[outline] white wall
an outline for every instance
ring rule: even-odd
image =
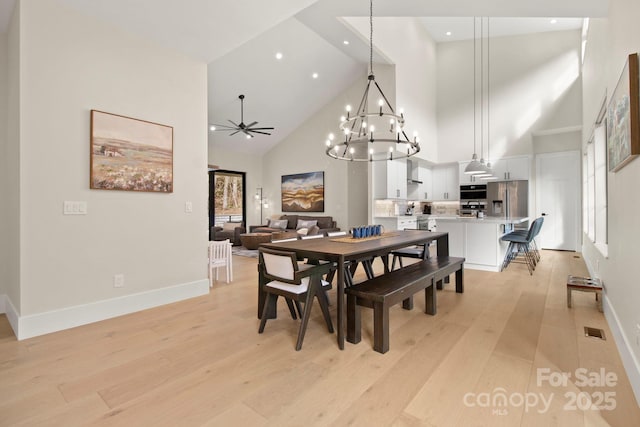
[[[360,203],[354,203],[353,199],[369,188],[368,178],[364,168],[348,168],[348,162],[332,159],[325,154],[326,147],[324,143],[329,133],[338,135],[339,116],[344,113],[346,105],[358,105],[367,82],[366,74],[362,74],[347,90],[323,107],[263,157],[263,182],[266,196],[274,202],[268,215],[281,213],[281,175],[319,171],[325,171],[325,215],[331,215],[337,222],[337,226],[344,230],[351,226],[366,222],[368,211],[366,200]],[[393,105],[395,98],[394,82],[395,74],[393,66],[375,64],[376,80],[383,89]],[[350,190],[355,196],[349,199]],[[359,221],[353,225],[352,221]]]
[[[532,132],[581,125],[580,60],[580,31],[564,31],[515,36],[492,38],[490,46],[490,104],[491,159],[533,153]],[[473,40],[467,41],[439,43],[437,64],[438,136],[438,162],[447,162],[471,159],[473,152],[474,127],[473,92]],[[480,156],[481,135],[480,82],[479,77],[477,83],[476,139],[478,156]],[[480,72],[480,39],[476,41],[478,77]],[[487,148],[487,127],[485,123],[485,159]],[[485,88],[485,102],[488,93]],[[485,59],[487,54],[485,39]],[[488,111],[485,107],[485,120]]]
[[[245,172],[246,186],[246,198],[247,210],[246,214],[247,222],[247,231],[250,225],[256,225],[261,224],[260,219],[260,204],[255,200],[256,189],[263,186],[262,181],[262,157],[245,153],[233,152],[226,149],[219,149],[210,137],[208,155],[210,165],[217,165],[220,169],[241,172]],[[268,218],[267,209],[263,209],[263,219]]]
[[[637,218],[640,207],[640,195],[637,190],[640,179],[640,161],[636,159],[615,173],[608,173],[608,258],[603,257],[585,235],[583,250],[584,256],[593,274],[603,279],[606,287],[606,298],[609,308],[605,313],[612,328],[621,332],[616,341],[640,405],[640,346],[636,343],[640,332],[640,287],[637,279],[640,274],[640,265],[637,258],[638,248],[637,243],[640,238],[640,224]],[[635,0],[611,0],[608,20],[591,20],[584,66],[583,92],[584,96],[584,125],[583,142],[585,146],[605,93],[612,94],[629,53],[640,52],[640,28],[636,22],[640,12],[640,3]]]
[[[22,317],[185,284],[200,283],[206,280],[207,212],[207,144],[206,65],[156,46],[68,9],[53,0],[41,0],[37,2],[21,2],[20,137],[20,290],[22,298],[14,302]],[[174,192],[170,194],[89,190],[89,129],[91,108],[174,126]],[[87,201],[89,214],[83,216],[62,216],[62,207],[65,200]],[[116,289],[112,286],[115,273],[124,273],[125,287]],[[185,201],[193,202],[193,214],[185,213]]]
[[[437,69],[436,44],[418,19],[398,17],[391,18],[377,17],[374,21],[374,31],[373,40],[375,48],[386,56],[395,66],[396,81],[392,83],[396,92],[395,107],[405,109],[407,137],[412,138],[413,132],[417,131],[420,139],[421,151],[415,156],[432,161],[438,161],[437,102]],[[369,37],[369,20],[364,18],[346,18],[348,22],[361,33]],[[374,65],[374,71],[377,77],[378,66]],[[386,94],[389,86],[382,86]]]
[[[20,91],[20,63],[21,59],[20,50],[20,17],[21,3],[17,1],[7,34],[8,38],[8,82],[6,166],[6,197],[3,204],[6,222],[7,239],[5,243],[7,256],[6,263],[7,271],[5,289],[9,302],[7,306],[13,305],[14,310],[19,310],[21,302],[20,279],[20,251],[21,247],[20,236],[20,170],[19,166],[20,160],[20,107],[19,103]],[[11,313],[7,309],[12,326],[16,327],[15,317],[16,313]]]
[[[7,229],[8,222],[7,213],[7,205],[4,201],[8,199],[7,148],[7,144],[8,132],[7,128],[8,100],[8,38],[6,34],[0,34],[0,198],[3,202],[0,208],[0,295],[6,294],[6,288],[8,280],[7,273],[8,242]]]

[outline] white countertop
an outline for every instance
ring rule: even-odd
[[[484,218],[467,217],[453,216],[431,216],[430,218],[438,220],[453,221],[459,222],[480,223],[508,224],[519,224],[528,221],[530,217],[512,217],[508,218],[502,217],[489,217],[485,216]]]

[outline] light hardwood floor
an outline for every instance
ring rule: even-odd
[[[298,323],[290,318],[285,304],[279,303],[279,318],[268,321],[263,335],[257,334],[256,301],[257,272],[255,259],[234,257],[234,283],[216,283],[209,295],[61,332],[17,342],[4,315],[0,317],[0,426],[38,425],[53,426],[96,425],[133,426],[295,426],[318,425],[401,426],[625,426],[640,425],[640,413],[603,314],[597,312],[593,294],[574,293],[574,308],[566,308],[566,274],[586,275],[586,268],[578,253],[543,251],[542,260],[532,277],[523,265],[511,265],[503,274],[465,270],[465,294],[455,294],[453,283],[438,292],[438,315],[424,315],[424,299],[418,296],[413,311],[391,308],[390,351],[383,355],[372,350],[372,313],[363,311],[363,341],[356,345],[346,343],[345,351],[338,350],[335,335],[328,333],[316,304],[301,352],[294,351]],[[584,367],[591,373],[603,371],[617,375],[615,387],[575,386],[575,371]],[[584,405],[587,394],[597,398],[599,393],[614,392],[615,410],[571,409],[570,396],[586,392],[575,404]],[[572,374],[566,385],[538,384],[537,369]],[[607,341],[584,337],[583,325],[605,329]],[[504,406],[485,405],[485,400],[502,394],[511,402]],[[526,409],[519,399],[528,398],[533,405],[535,396],[551,403],[546,411],[542,401]],[[332,314],[335,323],[335,292],[331,292]]]

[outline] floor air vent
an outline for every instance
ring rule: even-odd
[[[604,340],[606,340],[606,338],[603,330],[601,329],[589,327],[584,326],[585,336],[587,337],[591,337],[598,338]]]

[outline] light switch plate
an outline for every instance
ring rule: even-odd
[[[186,203],[185,201],[185,212],[188,213],[192,213],[193,211],[193,205],[191,201],[187,201]]]
[[[87,202],[83,201],[64,201],[63,206],[63,215],[87,215]]]

